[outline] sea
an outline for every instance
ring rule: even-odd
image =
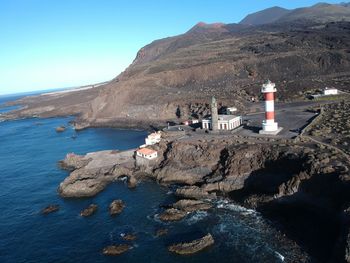
[[[127,189],[125,181],[119,181],[108,186],[103,192],[92,198],[70,199],[61,198],[57,191],[59,185],[69,174],[58,166],[58,161],[63,159],[67,153],[85,154],[89,152],[110,149],[124,150],[134,148],[144,143],[147,132],[140,130],[127,130],[103,128],[88,129],[77,132],[69,124],[74,117],[69,116],[62,118],[51,118],[45,119],[33,118],[0,122],[0,263],[9,263],[72,262],[96,263],[119,262],[134,263],[149,262],[202,262],[280,262],[292,260],[294,251],[289,243],[282,242],[278,233],[257,212],[243,208],[228,200],[223,199],[215,202],[213,209],[205,212],[194,212],[179,222],[169,223],[162,222],[157,218],[164,206],[173,203],[176,199],[170,188],[160,186],[151,180],[142,181],[134,190]],[[172,244],[195,239],[211,233],[215,240],[215,245],[197,254],[189,256],[179,256],[168,251],[167,247]],[[127,242],[133,247],[121,256],[112,257],[103,255],[102,251],[105,246]],[[116,217],[111,217],[108,212],[108,205],[115,199],[122,199],[126,205],[124,211]],[[90,217],[84,218],[79,215],[80,211],[93,203],[98,205],[98,211]],[[52,203],[60,206],[60,211],[46,215],[41,214],[41,210]],[[128,233],[137,234],[137,239],[131,242],[123,241],[122,236]],[[12,96],[0,97],[0,106],[7,102],[22,96]],[[164,228],[168,229],[168,235],[156,238],[155,231]],[[54,128],[63,124],[68,127],[65,132],[57,133]],[[2,113],[13,108],[2,108]]]

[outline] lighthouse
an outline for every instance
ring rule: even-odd
[[[272,135],[276,135],[283,129],[278,127],[278,123],[276,122],[275,121],[274,100],[275,95],[276,91],[275,84],[269,80],[264,84],[263,85],[261,91],[263,93],[265,101],[265,120],[263,120],[262,125],[262,130],[259,131],[260,134]]]

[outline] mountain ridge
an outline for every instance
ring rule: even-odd
[[[260,25],[272,23],[289,22],[299,20],[310,20],[316,22],[329,22],[343,20],[350,21],[350,3],[329,4],[329,3],[320,2],[310,7],[303,7],[290,10],[277,6],[269,8],[247,15],[244,19],[239,22],[241,24]],[[339,16],[344,16],[340,19]]]

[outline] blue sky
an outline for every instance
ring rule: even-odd
[[[312,5],[320,1],[299,0],[287,1],[259,0],[175,0],[171,1],[165,0],[51,0],[0,0],[0,94],[6,94],[36,90],[76,86],[100,82],[114,78],[132,62],[138,50],[143,46],[154,40],[183,33],[199,21],[208,22],[222,22],[227,23],[238,22],[246,15],[275,5],[287,8],[293,8]],[[328,3],[337,3],[342,1],[328,1]]]

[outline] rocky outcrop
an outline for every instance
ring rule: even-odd
[[[78,156],[74,154],[69,154],[64,161],[61,162],[61,165],[74,171],[60,184],[58,191],[62,197],[90,197],[95,195],[101,191],[110,183],[122,176],[131,176],[134,170],[134,158],[133,160],[134,150],[121,152],[115,151],[105,151],[90,153],[84,156]]]
[[[125,207],[125,205],[123,201],[121,200],[116,200],[112,201],[112,202],[109,207],[109,212],[111,216],[113,216],[117,215],[121,213]]]
[[[111,256],[116,256],[122,254],[126,252],[132,248],[132,246],[127,244],[121,244],[117,245],[112,245],[104,248],[102,252],[104,255]]]
[[[92,215],[97,211],[98,207],[96,204],[91,204],[90,206],[85,209],[81,211],[80,216],[85,217],[91,216]]]
[[[41,212],[42,214],[47,215],[47,214],[55,212],[59,210],[59,205],[48,205],[48,206],[44,208]]]
[[[175,193],[178,197],[192,199],[214,199],[216,198],[216,194],[214,193],[209,193],[203,189],[197,186],[185,186],[183,187],[179,187],[178,190],[177,188]]]
[[[194,240],[190,242],[186,242],[172,245],[168,247],[169,251],[180,255],[184,255],[193,254],[203,250],[208,247],[213,245],[215,243],[214,239],[211,234],[207,234],[207,235],[199,239]]]
[[[166,222],[171,221],[178,221],[184,218],[187,214],[187,212],[178,209],[172,208],[165,210],[164,212],[159,215],[159,219]]]
[[[173,208],[181,210],[187,212],[191,212],[203,210],[207,210],[211,208],[212,206],[213,205],[208,202],[207,202],[196,200],[184,199],[178,201],[172,205]]]

